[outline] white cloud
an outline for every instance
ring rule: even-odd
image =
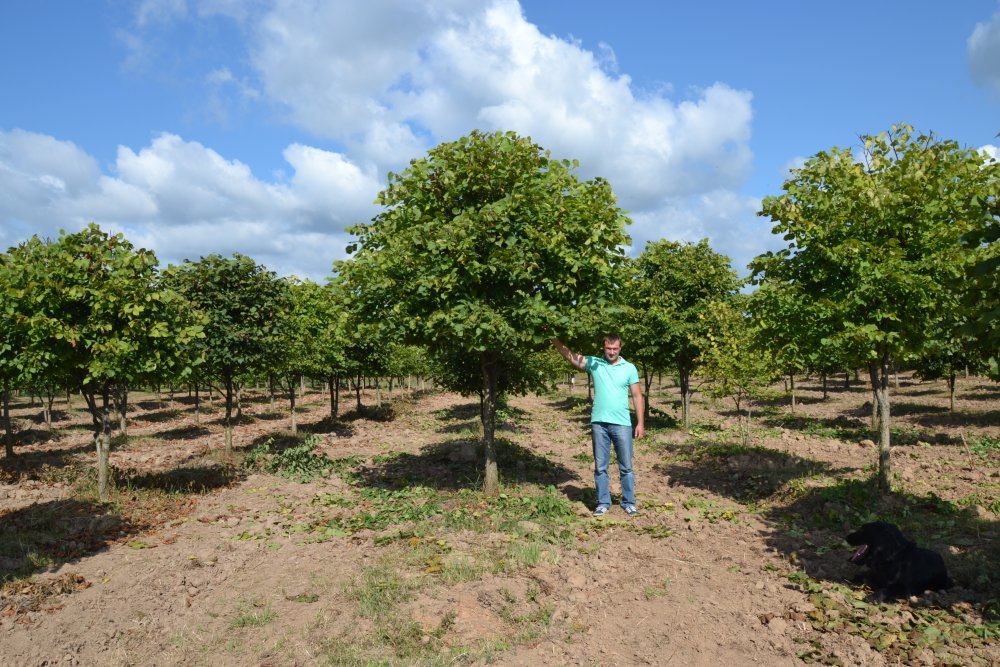
[[[376,211],[373,201],[386,170],[398,170],[432,146],[478,129],[518,131],[553,151],[554,156],[579,159],[582,177],[602,176],[610,181],[623,205],[637,222],[630,231],[640,241],[664,237],[692,241],[706,236],[741,267],[769,234],[746,233],[758,203],[731,193],[744,182],[750,167],[751,94],[717,82],[678,98],[668,83],[642,90],[620,69],[610,46],[601,45],[595,54],[574,41],[543,34],[525,18],[516,0],[439,0],[432,2],[325,0],[274,0],[269,2],[148,0],[137,6],[135,24],[120,32],[133,66],[155,66],[164,36],[188,35],[186,21],[233,19],[248,42],[234,61],[253,63],[249,74],[231,63],[211,63],[203,73],[210,113],[225,124],[231,100],[281,110],[287,121],[338,146],[337,153],[296,142],[283,150],[291,176],[261,181],[246,164],[167,132],[140,148],[120,146],[111,173],[103,173],[96,161],[71,143],[18,131],[0,135],[0,218],[7,238],[86,224],[89,219],[136,235],[135,242],[154,248],[166,262],[213,252],[243,251],[277,270],[315,277],[325,275],[348,241],[343,227],[369,219]]]
[[[983,146],[979,147],[978,151],[989,156],[993,160],[998,160],[998,147],[994,145],[988,144]]]
[[[967,54],[973,80],[981,86],[989,87],[1000,93],[1000,10],[987,22],[981,22],[977,24],[967,41]]]
[[[746,267],[750,260],[764,252],[781,248],[785,245],[781,239],[771,234],[772,222],[757,215],[761,205],[760,198],[739,195],[729,190],[716,190],[694,196],[676,198],[659,208],[634,214],[633,223],[629,230],[633,240],[632,255],[641,252],[647,242],[665,238],[676,241],[693,242],[706,238],[714,251],[732,258],[734,268],[742,277],[748,274]]]
[[[740,185],[747,174],[750,162],[751,94],[717,83],[695,93],[694,98],[674,102],[661,93],[638,92],[627,75],[615,75],[607,48],[598,57],[576,43],[545,35],[526,21],[516,1],[428,3],[369,2],[362,6],[344,0],[340,2],[279,2],[261,21],[251,53],[268,94],[288,107],[292,119],[311,131],[343,142],[361,160],[376,162],[380,171],[399,167],[437,142],[453,139],[474,129],[513,130],[530,136],[558,156],[579,158],[584,174],[608,177],[628,209],[656,205],[666,197]]]
[[[378,181],[342,155],[300,145],[290,146],[283,155],[294,170],[288,184],[267,183],[257,179],[246,165],[226,158],[196,142],[187,142],[175,135],[162,134],[138,152],[120,145],[113,176],[101,174],[94,159],[72,144],[41,135],[17,130],[0,134],[0,219],[5,222],[3,240],[8,243],[32,235],[55,236],[60,228],[77,229],[93,220],[109,230],[125,231],[134,244],[155,249],[164,264],[216,252],[226,255],[239,250],[279,272],[321,279],[328,274],[333,260],[343,258],[348,239],[343,227],[370,219],[375,212],[373,201],[379,189]]]

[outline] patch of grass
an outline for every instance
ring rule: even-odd
[[[409,600],[418,586],[416,582],[405,580],[392,563],[383,561],[362,571],[361,575],[350,584],[345,592],[348,598],[356,602],[360,614],[378,624],[393,623],[396,619],[396,611],[399,605]]]
[[[277,614],[268,604],[261,601],[255,601],[248,603],[242,603],[239,607],[237,614],[230,624],[230,628],[260,627],[266,625],[277,618]]]
[[[444,563],[440,575],[441,581],[448,586],[465,582],[481,580],[489,571],[489,568],[484,564],[475,560],[469,556],[456,559],[451,559]]]
[[[646,585],[643,589],[643,595],[646,600],[650,600],[668,595],[671,582],[671,578],[667,578],[657,585]]]
[[[693,496],[686,499],[682,504],[685,509],[697,511],[700,516],[711,523],[716,523],[721,520],[733,522],[737,521],[738,517],[742,510],[735,508],[728,509],[719,507],[716,501],[708,498]]]

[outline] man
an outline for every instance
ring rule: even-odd
[[[611,504],[608,469],[610,460],[610,448],[613,443],[617,457],[622,493],[621,506],[628,516],[639,514],[635,499],[635,476],[632,468],[633,434],[628,398],[631,393],[637,416],[634,439],[644,437],[644,417],[643,400],[636,366],[620,357],[621,340],[618,334],[607,334],[603,340],[604,358],[580,355],[572,351],[557,338],[553,339],[554,348],[574,367],[591,375],[594,383],[594,397],[591,420],[593,451],[595,462],[595,484],[598,496],[594,516],[602,516],[609,511]]]

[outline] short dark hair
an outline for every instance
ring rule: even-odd
[[[617,333],[612,332],[606,333],[603,337],[603,342],[617,343],[621,344],[621,336]]]

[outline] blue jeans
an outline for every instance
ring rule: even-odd
[[[622,425],[603,422],[592,422],[592,438],[595,467],[594,475],[597,492],[597,504],[610,507],[611,501],[608,470],[610,461],[610,450],[613,443],[618,463],[619,473],[622,493],[621,506],[635,505],[635,476],[632,467],[633,443],[633,431],[631,425]]]

